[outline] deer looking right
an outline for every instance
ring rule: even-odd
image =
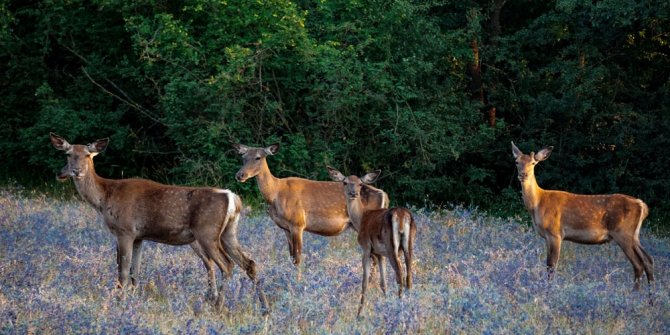
[[[361,190],[364,185],[372,183],[377,179],[381,171],[377,171],[367,174],[361,178],[353,175],[346,178],[341,172],[331,167],[327,167],[332,180],[344,183],[344,195],[346,199],[347,211],[352,223],[358,232],[358,242],[363,251],[362,260],[363,268],[362,291],[360,304],[357,315],[359,318],[365,301],[365,295],[370,276],[372,257],[379,266],[381,290],[386,294],[385,269],[384,257],[388,257],[395,273],[398,286],[398,297],[402,295],[403,287],[410,289],[412,285],[412,264],[413,248],[416,232],[416,225],[411,213],[407,208],[376,209],[366,209],[361,199]],[[400,249],[404,255],[406,271],[406,278],[403,277],[399,256]]]

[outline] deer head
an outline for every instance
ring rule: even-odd
[[[244,182],[247,180],[256,176],[260,173],[262,165],[268,155],[274,155],[279,149],[279,144],[273,144],[264,148],[254,148],[239,144],[233,144],[232,146],[239,152],[237,153],[243,157],[243,165],[236,174],[236,180],[240,182]]]
[[[93,163],[92,158],[106,149],[109,143],[109,138],[100,139],[86,145],[72,145],[65,140],[64,138],[53,133],[50,133],[50,139],[54,147],[59,150],[64,151],[68,156],[67,163],[60,171],[57,176],[58,179],[65,179],[69,177],[77,179],[81,179],[93,170]]]
[[[532,152],[528,155],[523,153],[513,142],[511,142],[512,148],[512,152],[515,159],[516,165],[518,172],[518,177],[520,182],[523,183],[527,180],[534,180],[534,167],[540,162],[547,159],[550,155],[553,149],[553,145],[542,149],[537,153]]]
[[[354,175],[347,177],[337,170],[327,165],[328,172],[332,180],[343,183],[345,191],[345,195],[347,196],[348,200],[360,199],[361,191],[363,184],[370,184],[375,182],[381,173],[381,170],[377,170],[373,172],[368,173],[361,178]]]

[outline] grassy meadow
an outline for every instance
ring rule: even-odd
[[[495,218],[478,211],[464,208],[449,210],[414,209],[418,229],[415,250],[414,289],[397,300],[392,268],[387,265],[389,294],[383,297],[378,284],[378,272],[374,273],[362,319],[356,320],[362,272],[359,249],[352,229],[332,239],[305,233],[303,278],[297,282],[284,234],[265,214],[244,214],[238,232],[242,246],[257,263],[262,286],[270,302],[271,314],[263,317],[251,283],[238,266],[222,286],[226,301],[223,311],[217,313],[206,299],[206,275],[203,265],[188,246],[177,247],[145,242],[140,285],[133,291],[114,290],[117,273],[115,258],[115,241],[93,209],[79,200],[60,200],[43,195],[0,190],[0,334],[67,334],[90,333],[105,334],[224,333],[229,334],[284,333],[327,334],[410,333],[525,334],[548,333],[571,334],[670,334],[670,239],[653,236],[647,228],[641,231],[642,244],[654,259],[656,282],[651,291],[655,305],[650,306],[646,281],[639,292],[633,291],[632,268],[617,245],[588,246],[565,242],[556,277],[551,281],[545,280],[545,241],[517,218]]]

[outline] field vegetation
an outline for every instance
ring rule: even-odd
[[[175,333],[203,334],[222,333],[304,333],[308,334],[409,333],[525,334],[548,333],[571,334],[667,334],[670,330],[670,241],[645,228],[641,232],[642,243],[655,260],[656,282],[651,288],[645,283],[640,292],[633,291],[632,268],[617,245],[587,246],[565,242],[556,278],[547,282],[544,265],[545,243],[530,227],[525,217],[497,218],[473,208],[413,208],[418,227],[415,254],[415,287],[400,300],[393,293],[398,288],[389,276],[389,295],[383,296],[378,285],[378,272],[374,273],[367,305],[361,320],[356,319],[362,273],[360,255],[353,230],[348,230],[334,239],[305,234],[303,278],[297,282],[284,235],[263,212],[245,210],[239,229],[240,242],[257,264],[262,285],[270,301],[272,312],[265,318],[261,313],[251,283],[238,267],[222,285],[227,301],[222,312],[217,312],[205,298],[206,276],[201,262],[189,248],[146,243],[140,285],[134,290],[114,290],[117,272],[115,261],[115,242],[94,210],[79,199],[63,199],[29,191],[6,189],[0,192],[0,334],[69,334],[88,333],[109,334],[132,333],[152,334]],[[655,305],[650,306],[649,293]]]

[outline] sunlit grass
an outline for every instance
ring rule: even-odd
[[[135,291],[113,289],[116,280],[115,241],[93,209],[80,201],[66,201],[38,195],[20,196],[16,192],[0,191],[0,333],[196,333],[400,333],[508,333],[512,334],[559,333],[617,334],[622,333],[667,333],[670,328],[670,286],[667,281],[670,258],[670,241],[666,238],[656,238],[643,228],[641,242],[655,261],[656,284],[652,291],[655,305],[649,306],[646,282],[641,292],[633,292],[632,268],[617,245],[587,246],[564,242],[556,278],[547,283],[544,269],[545,245],[543,240],[517,219],[492,218],[483,213],[462,208],[451,210],[414,210],[418,228],[413,290],[400,299],[396,299],[397,288],[388,265],[389,294],[383,297],[378,285],[379,274],[375,271],[362,320],[357,321],[356,312],[360,298],[361,262],[354,232],[350,230],[337,237],[327,238],[305,234],[303,279],[297,282],[284,235],[266,215],[243,216],[238,233],[242,246],[257,263],[262,285],[271,304],[271,314],[265,318],[261,313],[251,283],[239,268],[235,268],[233,276],[224,282],[223,291],[226,301],[223,311],[217,312],[206,299],[206,274],[201,262],[187,246],[175,247],[146,242],[140,284]]]

